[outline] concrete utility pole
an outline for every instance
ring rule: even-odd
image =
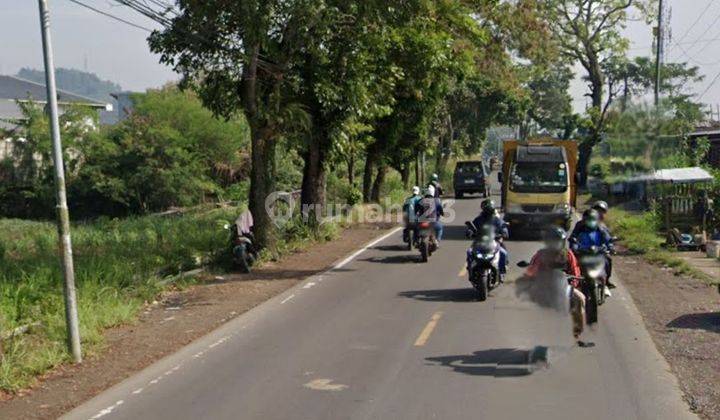
[[[39,8],[44,60],[47,95],[47,103],[49,112],[56,186],[59,242],[64,279],[64,290],[66,322],[68,334],[68,346],[76,363],[80,363],[82,359],[75,285],[75,280],[70,231],[69,214],[67,203],[65,185],[64,164],[60,133],[54,63],[49,26],[49,15],[47,0],[38,0]]]
[[[661,80],[661,69],[663,57],[664,43],[664,7],[663,0],[659,0],[658,11],[657,41],[656,50],[656,61],[654,95],[654,102],[656,109],[659,105]]]

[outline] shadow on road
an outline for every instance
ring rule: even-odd
[[[398,296],[424,301],[437,302],[475,302],[477,299],[477,292],[472,288],[458,288],[454,289],[443,289],[417,290],[405,291],[398,293]]]
[[[679,317],[669,322],[666,326],[670,328],[689,329],[703,330],[718,333],[720,333],[720,312],[709,312],[707,313],[687,314]]]
[[[514,348],[504,348],[481,350],[468,355],[430,357],[426,358],[429,363],[449,367],[456,372],[478,376],[509,377],[527,376],[539,369],[547,366],[547,355],[548,347],[538,346],[530,350]]]
[[[360,260],[374,263],[389,264],[398,264],[415,263],[419,262],[419,254],[405,254],[401,255],[393,255],[385,257],[371,257]]]
[[[372,249],[384,251],[400,251],[407,250],[407,245],[405,244],[396,244],[394,245],[379,245],[372,248]]]
[[[452,241],[466,241],[470,244],[470,239],[466,238],[465,234],[466,230],[466,226],[462,225],[444,225],[443,241],[451,240]]]

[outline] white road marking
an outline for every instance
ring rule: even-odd
[[[310,281],[301,288],[306,289],[308,289],[316,285],[317,283]]]
[[[295,297],[295,296],[296,295],[292,294],[286,298],[279,303],[284,304],[286,303]]]
[[[348,388],[348,385],[338,384],[333,384],[333,379],[316,379],[303,385],[306,387],[314,390],[327,391],[341,391]]]
[[[141,393],[144,389],[144,388],[140,387],[142,388],[139,388],[133,391],[132,394],[136,395]]]
[[[367,244],[362,248],[349,256],[343,260],[333,266],[330,271],[339,269],[346,265],[354,259],[360,255],[368,249],[381,242],[402,229],[402,227],[397,227],[386,234],[378,238]]]

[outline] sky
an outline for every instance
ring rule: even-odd
[[[56,66],[83,69],[96,73],[100,78],[119,83],[124,89],[138,91],[160,86],[179,77],[169,67],[158,63],[158,57],[149,51],[146,40],[147,32],[113,20],[66,0],[50,0],[51,26]],[[711,80],[720,75],[720,58],[720,44],[720,0],[665,0],[669,11],[672,40],[666,51],[666,61],[682,61],[699,66],[706,80],[691,89],[699,94],[708,89],[701,101],[714,105],[720,103],[720,77],[713,85]],[[15,74],[21,67],[42,68],[42,56],[37,2],[32,0],[0,0],[0,74]],[[625,34],[631,41],[630,55],[652,55],[652,29],[643,22],[635,21],[628,24]],[[84,3],[145,27],[156,28],[156,23],[110,0],[80,0]],[[579,77],[572,84],[571,92],[575,109],[582,112],[587,99],[583,96],[587,88]],[[579,66],[576,71],[581,74]]]

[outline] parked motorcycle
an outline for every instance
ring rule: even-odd
[[[225,226],[230,230],[230,249],[234,265],[239,268],[242,272],[249,273],[251,269],[258,257],[258,252],[254,242],[254,237],[252,233],[253,219],[248,210],[238,217],[234,224]]]
[[[429,257],[437,250],[437,243],[433,223],[428,221],[422,221],[418,223],[417,236],[418,234],[417,243],[417,248],[420,250],[421,262],[427,262]]]
[[[489,292],[500,284],[501,277],[500,270],[500,249],[501,245],[498,241],[502,238],[501,235],[496,235],[492,228],[486,227],[476,228],[472,222],[467,221],[468,234],[473,240],[471,251],[472,254],[468,270],[469,281],[478,293],[478,301],[486,301]]]

